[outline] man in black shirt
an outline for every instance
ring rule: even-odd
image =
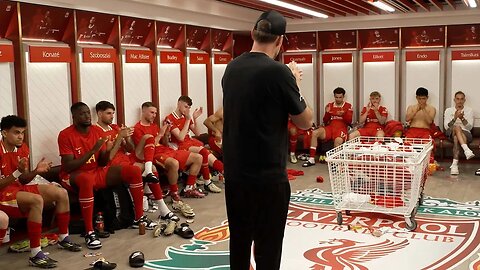
[[[282,245],[290,195],[290,187],[286,172],[286,166],[288,142],[288,116],[299,128],[306,129],[312,127],[312,110],[307,107],[296,82],[301,79],[301,73],[293,62],[287,66],[273,60],[279,54],[286,28],[286,19],[277,11],[270,11],[262,14],[257,21],[252,32],[253,46],[251,51],[243,54],[227,65],[222,81],[224,96],[224,123],[223,144],[226,187],[226,202],[230,233],[230,266],[232,270],[240,269],[249,270],[250,263],[252,240],[254,244],[254,255],[257,269],[279,269],[281,260]]]

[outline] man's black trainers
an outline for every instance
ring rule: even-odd
[[[164,216],[160,216],[160,219],[163,220],[179,222],[180,220],[180,218],[172,212],[170,212]]]
[[[305,161],[302,165],[302,167],[308,167],[313,166],[315,165],[315,161],[312,162],[311,160],[309,160]]]
[[[94,233],[86,234],[85,236],[85,240],[87,248],[92,249],[98,249],[102,247],[102,245],[97,235],[93,232]]]
[[[131,227],[134,228],[139,228],[140,223],[144,223],[147,230],[151,230],[155,229],[155,228],[158,224],[155,222],[151,220],[146,216],[143,216],[138,219],[139,220],[134,220],[134,221]]]
[[[51,259],[41,251],[39,252],[38,252],[36,256],[32,257],[29,258],[29,263],[32,267],[33,266],[41,268],[55,268],[57,265],[56,261],[55,261]]]
[[[148,173],[147,175],[143,176],[143,181],[147,183],[159,183],[159,178],[158,180],[157,176],[152,173]]]
[[[77,252],[82,250],[82,247],[78,244],[71,241],[70,240],[68,236],[62,241],[58,242],[58,244],[59,248],[69,250],[67,251]]]

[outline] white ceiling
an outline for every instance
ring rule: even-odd
[[[23,1],[24,2],[78,9],[114,14],[145,18],[171,22],[231,30],[250,30],[254,22],[261,12],[259,11],[213,0],[41,0]],[[288,20],[287,31],[291,32],[325,30],[359,29],[372,28],[454,24],[461,24],[480,23],[480,8],[475,9],[467,9],[447,10],[440,12],[425,12],[358,16],[336,17],[325,19],[316,19]]]

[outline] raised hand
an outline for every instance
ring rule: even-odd
[[[133,133],[133,128],[129,128],[124,126],[123,124],[118,133],[118,135],[122,138],[130,137]]]
[[[92,149],[94,152],[95,153],[99,151],[103,145],[108,139],[107,137],[102,137],[100,138],[99,138]]]
[[[18,166],[17,168],[19,172],[23,173],[27,171],[28,171],[29,163],[29,159],[25,157],[22,158],[18,157]]]
[[[193,118],[196,119],[203,113],[203,107],[202,107],[195,109],[195,110],[193,114]]]
[[[44,156],[37,164],[35,171],[38,173],[44,173],[49,171],[52,165],[52,162],[48,161],[47,162]]]
[[[330,114],[331,113],[330,106],[327,104],[325,107],[325,112]]]
[[[303,76],[303,72],[302,70],[298,68],[297,63],[295,61],[291,61],[288,65],[288,66],[292,72],[292,73],[295,77],[297,81],[297,82],[301,81]]]
[[[461,118],[462,115],[463,117],[463,112],[460,110],[456,110],[454,116],[455,119],[460,118]]]
[[[366,107],[366,111],[368,112],[369,110],[373,109],[373,104],[370,102],[369,102]]]
[[[190,109],[187,109],[185,115],[184,115],[186,119],[187,120],[191,120],[191,118]]]
[[[168,130],[171,128],[171,125],[169,121],[165,121],[163,126],[160,129],[159,133],[160,137],[163,137],[164,135],[167,131]]]

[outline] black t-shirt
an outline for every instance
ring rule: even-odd
[[[288,142],[288,131],[287,127],[289,114],[297,115],[305,111],[306,105],[300,93],[294,76],[287,66],[275,61],[263,53],[247,52],[236,58],[227,65],[222,81],[224,100],[223,155],[226,181],[263,184],[284,182],[288,181],[286,171],[286,166]]]

